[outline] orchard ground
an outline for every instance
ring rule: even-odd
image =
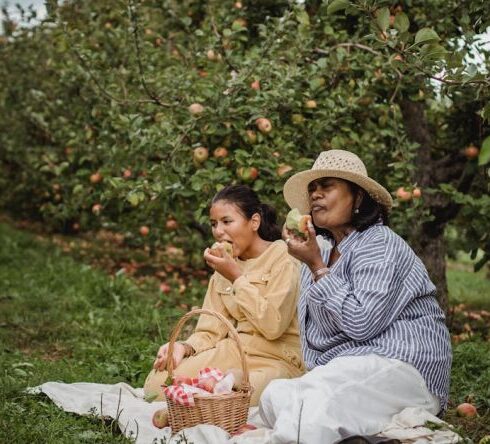
[[[150,367],[157,345],[164,342],[176,320],[193,306],[200,304],[206,287],[208,270],[188,269],[177,261],[173,264],[160,262],[157,252],[125,249],[103,231],[82,237],[53,236],[36,233],[36,227],[30,224],[27,231],[4,221],[0,225],[0,337],[2,345],[0,363],[0,441],[11,443],[129,442],[114,425],[93,417],[80,417],[61,411],[44,396],[27,396],[23,389],[49,381],[115,383],[123,381],[137,387],[141,386]],[[454,357],[450,407],[445,419],[455,425],[467,442],[476,442],[490,432],[490,339],[488,331],[490,304],[488,297],[490,283],[484,271],[474,274],[467,258],[449,264],[448,275],[451,298],[450,326],[454,341]],[[456,416],[455,407],[465,401],[474,402],[480,415],[475,418],[460,418]]]

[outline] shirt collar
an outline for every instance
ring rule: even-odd
[[[362,234],[362,233],[356,230],[354,230],[345,237],[342,240],[337,246],[337,250],[341,255],[347,252],[353,245],[356,241]],[[382,225],[382,221],[378,221],[378,222],[372,225],[372,227]],[[370,226],[368,229],[371,228]]]

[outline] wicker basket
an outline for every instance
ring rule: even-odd
[[[170,425],[174,433],[186,428],[201,424],[213,424],[233,434],[237,429],[247,421],[251,392],[248,367],[246,359],[239,336],[232,324],[221,314],[207,309],[194,309],[181,318],[172,332],[169,342],[168,356],[173,356],[174,344],[185,322],[193,316],[203,314],[214,316],[226,325],[230,335],[237,343],[241,359],[243,374],[242,390],[228,394],[203,396],[194,394],[195,406],[186,407],[167,398]],[[168,375],[173,378],[173,359],[167,359],[167,366]]]

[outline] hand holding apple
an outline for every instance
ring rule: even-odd
[[[316,238],[316,232],[310,219],[307,223],[307,234],[306,238],[302,235],[299,234],[297,230],[289,230],[285,224],[283,228],[282,235],[283,239],[287,240],[288,252],[294,257],[307,265],[311,270],[315,270],[327,267],[321,256],[321,251]]]
[[[214,255],[209,247],[204,252],[204,258],[207,264],[208,265],[219,273],[228,280],[233,283],[236,279],[242,275],[241,269],[233,258],[225,251],[223,246],[219,246],[221,247],[223,256],[221,257]]]

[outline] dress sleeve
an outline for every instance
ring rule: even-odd
[[[258,284],[253,283],[244,275],[235,280],[233,287],[236,302],[247,319],[266,339],[273,340],[281,337],[291,324],[296,311],[296,305],[299,289],[299,266],[289,258],[272,268],[270,278],[264,291],[259,291]]]
[[[228,331],[226,327],[220,320],[213,316],[202,314],[199,318],[197,325],[194,332],[185,342],[193,347],[196,353],[198,353],[212,348],[221,340],[226,337]],[[216,286],[216,274],[211,277],[202,307],[221,314],[233,324],[236,322],[230,314],[223,303],[220,296],[217,291]]]
[[[307,302],[312,320],[320,324],[327,318],[336,324],[337,328],[354,340],[359,341],[367,340],[378,335],[396,320],[402,311],[413,298],[410,294],[402,290],[403,283],[394,263],[382,261],[368,263],[358,258],[358,265],[353,267],[349,281],[334,273],[325,276],[308,288],[306,292]]]

